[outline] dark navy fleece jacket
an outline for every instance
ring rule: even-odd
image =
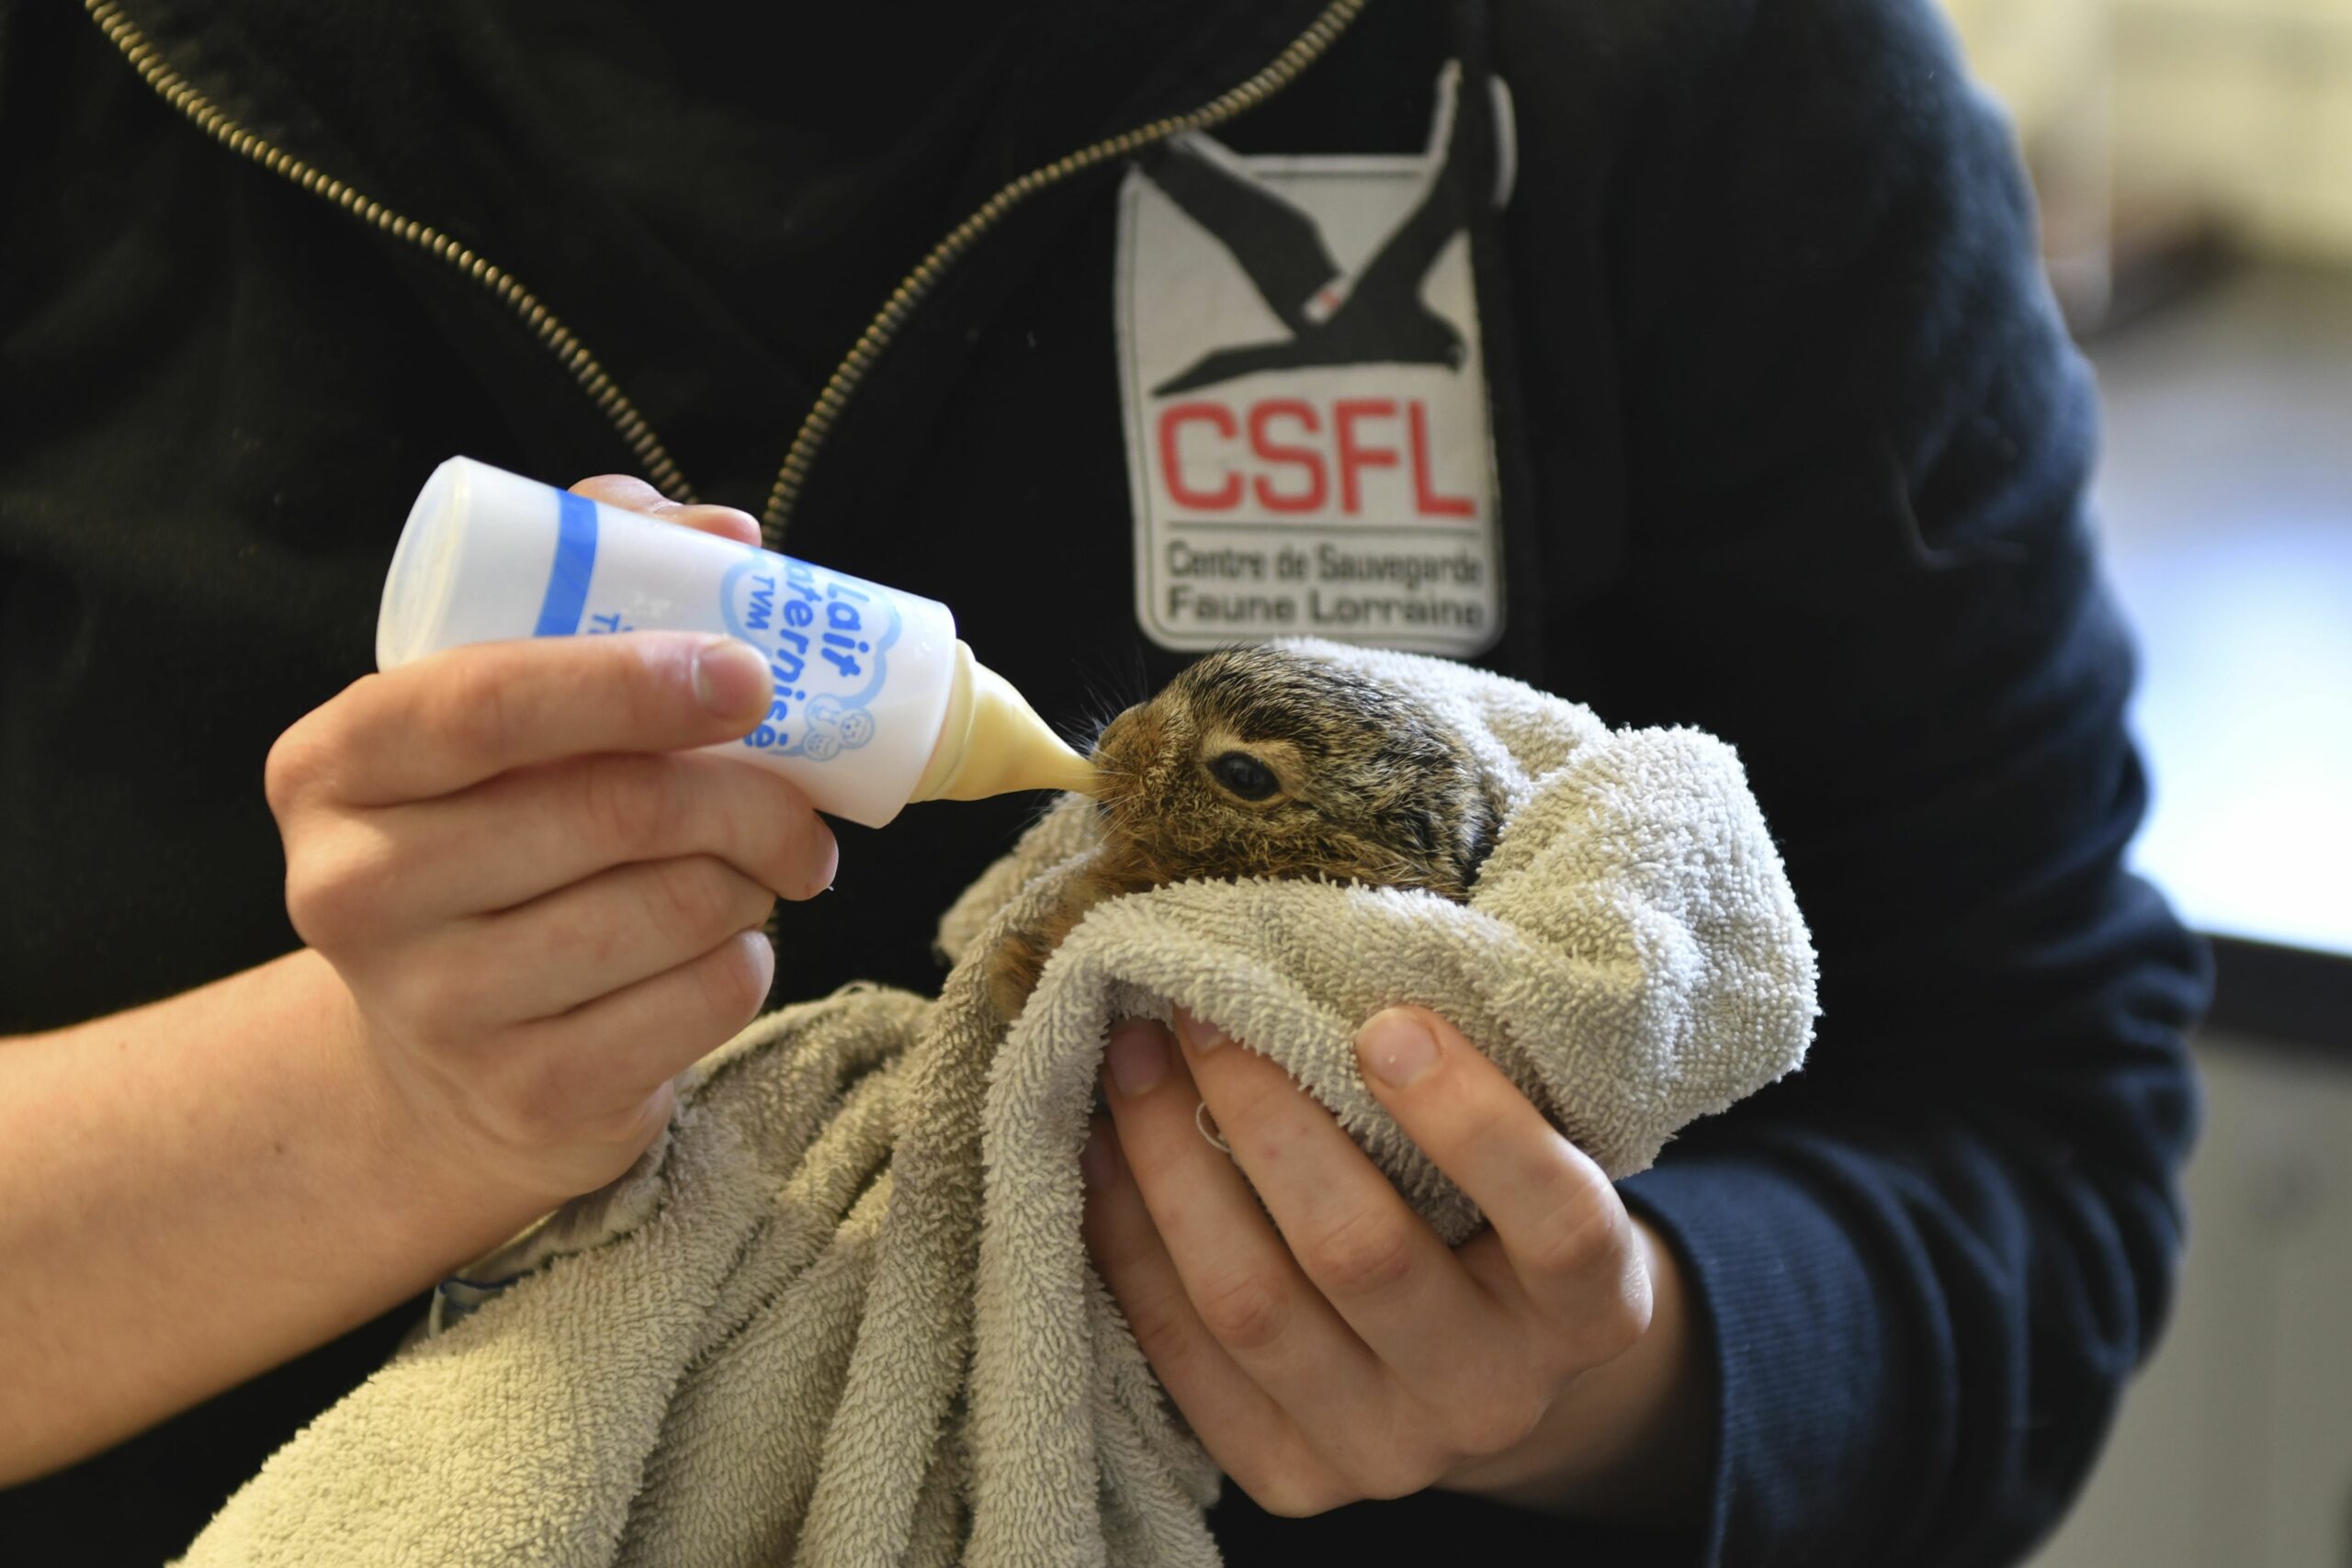
[[[2122,719],[2133,668],[2083,516],[2095,439],[2094,393],[2038,278],[2031,208],[2005,124],[1971,85],[1928,0],[1375,0],[1324,61],[1219,135],[1245,153],[1418,151],[1442,58],[1503,74],[1518,108],[1514,197],[1474,228],[1507,541],[1508,630],[1486,661],[1627,723],[1701,725],[1740,749],[1818,941],[1825,1015],[1805,1071],[1690,1132],[1624,1193],[1676,1247],[1697,1297],[1718,1404],[1710,1495],[1677,1538],[1646,1540],[1433,1495],[1281,1522],[1232,1497],[1216,1522],[1236,1564],[1339,1551],[1356,1560],[1939,1566],[2013,1562],[2064,1508],[2165,1315],[2183,1226],[2175,1182],[2196,1118],[2183,1036],[2206,994],[2203,955],[2154,892],[2121,869],[2146,789]],[[376,593],[409,497],[435,461],[459,451],[558,481],[634,466],[630,447],[507,308],[458,273],[223,147],[160,97],[68,0],[0,5],[0,1033],[63,1024],[207,981],[290,948],[260,768],[274,736],[368,669]],[[120,15],[235,122],[473,246],[543,294],[637,400],[702,495],[754,508],[831,362],[918,250],[1001,182],[1104,133],[1204,101],[1272,57],[1313,5],[1040,1],[894,79],[888,52],[828,54],[844,25],[744,7],[744,67],[718,96],[779,140],[670,141],[646,115],[641,168],[593,153],[545,73],[475,8],[125,0]],[[1139,695],[1182,662],[1137,633],[1111,322],[1114,167],[1023,208],[924,304],[829,438],[792,525],[795,553],[948,600],[969,639],[1052,716],[1076,716],[1105,682]],[[388,1353],[404,1311],[59,1475],[0,1495],[0,1555],[49,1563],[157,1562],[272,1450]],[[786,922],[779,995],[816,995],[854,976],[928,986],[931,922],[1023,820],[1015,800],[843,835],[841,892]],[[819,101],[831,75],[863,69],[928,129],[910,145]],[[578,6],[584,41],[630,24],[627,7]],[[646,193],[664,188],[696,220],[664,226]]]

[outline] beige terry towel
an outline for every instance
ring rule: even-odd
[[[1094,814],[1065,801],[948,912],[941,946],[958,960],[937,1001],[862,987],[765,1017],[685,1077],[670,1131],[622,1180],[568,1207],[445,1287],[436,1326],[284,1448],[232,1498],[184,1559],[192,1568],[524,1562],[563,1565],[1215,1564],[1202,1517],[1218,1477],[1166,1402],[1081,1247],[1079,1159],[1108,1023],[1182,1004],[1286,1066],[1451,1241],[1476,1227],[1474,1209],[1399,1134],[1358,1079],[1351,1036],[1381,1007],[1419,1002],[1454,1021],[1613,1176],[1645,1168],[1676,1129],[1788,1072],[1801,1061],[1814,1016],[1814,956],[1775,852],[1730,749],[1691,730],[1610,732],[1583,708],[1439,660],[1295,644],[1404,686],[1453,720],[1502,788],[1506,827],[1465,907],[1430,895],[1309,882],[1189,883],[1098,906],[1064,941],[1009,1037],[989,1027],[983,958],[995,939],[1047,903],[1093,844]]]

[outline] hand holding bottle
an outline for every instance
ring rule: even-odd
[[[765,998],[775,958],[760,930],[776,897],[806,898],[831,885],[837,857],[832,835],[799,791],[779,775],[696,750],[741,738],[769,712],[772,682],[764,658],[728,637],[675,631],[526,639],[454,648],[362,680],[288,729],[270,753],[266,784],[287,848],[288,908],[302,940],[332,964],[349,993],[352,1035],[409,1118],[448,1152],[552,1204],[617,1176],[668,1120],[672,1077],[748,1023]],[[637,480],[607,478],[583,482],[578,492],[744,543],[757,538],[751,518],[725,508],[673,506]]]

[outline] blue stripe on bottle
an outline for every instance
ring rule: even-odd
[[[573,635],[579,630],[594,561],[597,535],[596,506],[591,500],[566,491],[559,493],[559,538],[534,637]]]

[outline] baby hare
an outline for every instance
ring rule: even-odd
[[[1187,879],[1317,877],[1430,891],[1463,901],[1500,826],[1500,801],[1463,741],[1422,705],[1374,679],[1280,648],[1251,647],[1218,651],[1195,662],[1150,700],[1125,710],[1102,731],[1092,754],[1103,846],[1070,895],[1037,926],[1014,932],[996,953],[990,987],[1001,1018],[1018,1017],[1051,950],[1093,905],[1112,897]]]

